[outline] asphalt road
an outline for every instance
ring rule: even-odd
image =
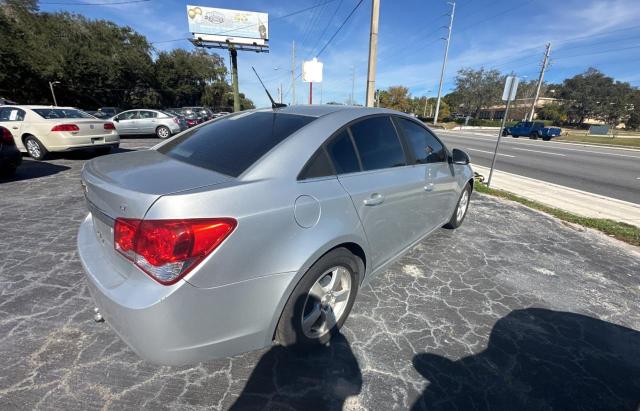
[[[570,144],[552,141],[532,140],[525,138],[503,137],[501,141],[496,167],[499,170],[557,184],[630,202],[640,204],[640,150],[625,150],[587,145]],[[496,143],[496,134],[487,132],[439,132],[438,134],[449,148],[460,148],[467,152],[475,164],[490,167]]]
[[[105,323],[93,322],[93,305],[76,251],[76,233],[86,212],[79,180],[80,169],[91,154],[70,153],[45,162],[26,160],[14,179],[0,183],[0,410],[85,410],[116,409],[193,410],[419,410],[483,409],[506,410],[637,410],[640,403],[640,251],[594,231],[574,227],[515,203],[474,193],[467,218],[459,230],[437,230],[359,292],[351,315],[329,347],[304,354],[276,346],[237,356],[181,367],[162,367],[140,360]],[[124,139],[122,150],[150,147],[158,140]]]

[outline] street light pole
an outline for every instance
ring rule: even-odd
[[[51,92],[53,98],[54,106],[58,106],[54,91],[53,85],[57,84],[61,84],[60,83],[59,81],[55,81],[53,82],[49,82],[49,84]]]
[[[438,94],[433,124],[436,125],[439,112],[441,97],[442,88],[445,70],[448,57],[448,54],[451,37],[452,28],[454,17],[456,4],[454,0],[452,3],[447,3],[452,6],[452,9],[450,17],[450,22],[448,28],[448,35],[446,41],[445,53],[441,71],[439,86],[438,90]]]

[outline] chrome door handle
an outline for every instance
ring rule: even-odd
[[[12,129],[16,130],[19,128],[17,126],[13,126]]]
[[[381,204],[384,200],[384,196],[378,193],[373,193],[370,198],[364,200],[364,204],[368,206],[373,206]]]

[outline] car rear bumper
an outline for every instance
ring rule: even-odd
[[[78,236],[78,247],[80,259],[86,273],[90,291],[105,320],[124,341],[142,358],[158,364],[179,365],[215,358],[225,357],[261,348],[269,344],[272,338],[274,318],[279,315],[284,295],[296,273],[276,274],[214,288],[198,288],[185,281],[169,286],[160,285],[140,271],[127,277],[114,274],[114,266],[108,263],[103,247],[94,233],[92,218],[90,213],[81,225]],[[120,280],[112,281],[115,275]]]
[[[116,133],[92,136],[77,136],[67,137],[57,136],[50,139],[49,144],[45,144],[48,151],[56,152],[65,151],[112,145],[117,145],[120,141],[120,136]]]

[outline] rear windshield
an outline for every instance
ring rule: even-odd
[[[46,119],[72,119],[85,118],[90,119],[94,117],[82,111],[74,109],[50,108],[46,108],[42,109],[33,109],[33,111],[42,117]]]
[[[249,112],[221,118],[184,134],[176,138],[159,148],[158,151],[175,159],[194,165],[235,177],[241,174],[272,148],[289,136],[315,119],[315,117],[269,112]]]

